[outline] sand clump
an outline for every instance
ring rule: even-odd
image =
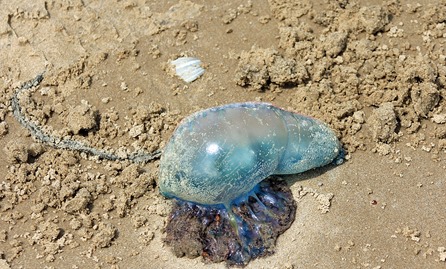
[[[98,118],[99,116],[98,111],[91,107],[85,100],[82,104],[75,107],[69,110],[68,116],[66,118],[66,124],[70,132],[74,134],[78,134],[82,131],[83,132],[87,132],[97,127],[98,123]]]
[[[278,51],[271,49],[252,48],[250,52],[242,52],[236,72],[236,85],[251,87],[258,91],[266,88],[271,84],[286,87],[291,87],[303,82],[308,78],[308,74],[304,66],[293,59],[287,59],[280,55]]]
[[[397,121],[396,115],[394,109],[393,103],[384,103],[378,108],[374,109],[372,114],[367,121],[370,126],[370,129],[372,134],[372,138],[377,142],[382,142],[387,143],[392,142],[396,135]]]

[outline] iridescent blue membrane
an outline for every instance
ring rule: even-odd
[[[340,143],[333,132],[323,123],[315,119],[280,109],[269,104],[261,103],[237,103],[213,108],[195,113],[184,120],[177,128],[165,148],[161,158],[159,187],[162,194],[168,197],[177,198],[206,205],[217,204],[227,204],[250,191],[260,182],[271,175],[290,174],[300,173],[330,163],[341,151]]]
[[[176,249],[177,255],[196,253],[196,248],[192,252],[183,250],[191,246],[188,241],[202,249],[201,255],[212,261],[227,259],[230,264],[245,264],[252,258],[271,253],[277,236],[289,227],[294,218],[295,206],[287,186],[282,184],[279,189],[275,188],[273,181],[262,182],[272,175],[295,174],[328,164],[342,154],[341,145],[332,130],[318,120],[284,110],[265,103],[238,103],[213,108],[198,112],[185,119],[177,128],[165,148],[161,158],[159,188],[161,193],[165,196],[179,201],[173,211],[166,241]],[[190,225],[197,219],[201,219],[198,226]],[[209,247],[207,242],[214,242],[218,247]],[[207,226],[212,217],[218,219],[210,222],[213,229]],[[193,227],[193,232],[187,227]]]

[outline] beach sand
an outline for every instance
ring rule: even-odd
[[[347,153],[345,163],[283,177],[290,185],[297,204],[296,220],[278,239],[274,254],[251,261],[245,268],[445,268],[446,256],[446,154],[446,50],[446,1],[348,1],[273,0],[265,1],[154,1],[140,0],[106,1],[1,1],[0,20],[0,151],[0,264],[2,268],[226,268],[225,263],[205,264],[202,258],[177,258],[163,241],[165,225],[173,202],[160,195],[157,188],[159,159],[141,165],[127,161],[105,161],[84,153],[54,148],[41,143],[13,116],[11,100],[18,86],[42,73],[44,78],[40,85],[22,93],[18,101],[24,115],[51,136],[72,139],[121,156],[139,150],[150,152],[162,149],[181,119],[201,109],[233,102],[260,101],[323,120],[337,133]],[[198,57],[206,72],[191,84],[177,78],[169,62],[181,56]]]

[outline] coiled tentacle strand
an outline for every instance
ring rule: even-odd
[[[13,114],[19,123],[29,131],[32,137],[43,143],[58,149],[71,150],[86,153],[90,155],[99,157],[101,159],[116,161],[123,161],[128,160],[137,163],[146,163],[161,156],[162,150],[157,150],[151,153],[140,151],[135,152],[123,157],[112,153],[108,151],[92,147],[79,141],[69,139],[65,139],[53,136],[50,134],[45,133],[41,127],[32,121],[23,113],[19,103],[19,97],[22,92],[31,89],[40,85],[44,78],[43,73],[38,75],[33,79],[28,81],[23,84],[15,91],[11,100],[11,105],[13,110]]]

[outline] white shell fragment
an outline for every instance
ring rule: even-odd
[[[201,62],[199,59],[191,57],[181,57],[173,61],[171,61],[171,63],[175,68],[176,75],[178,76],[186,82],[188,83],[193,81],[197,79],[199,77],[205,72],[204,68],[201,67]]]

